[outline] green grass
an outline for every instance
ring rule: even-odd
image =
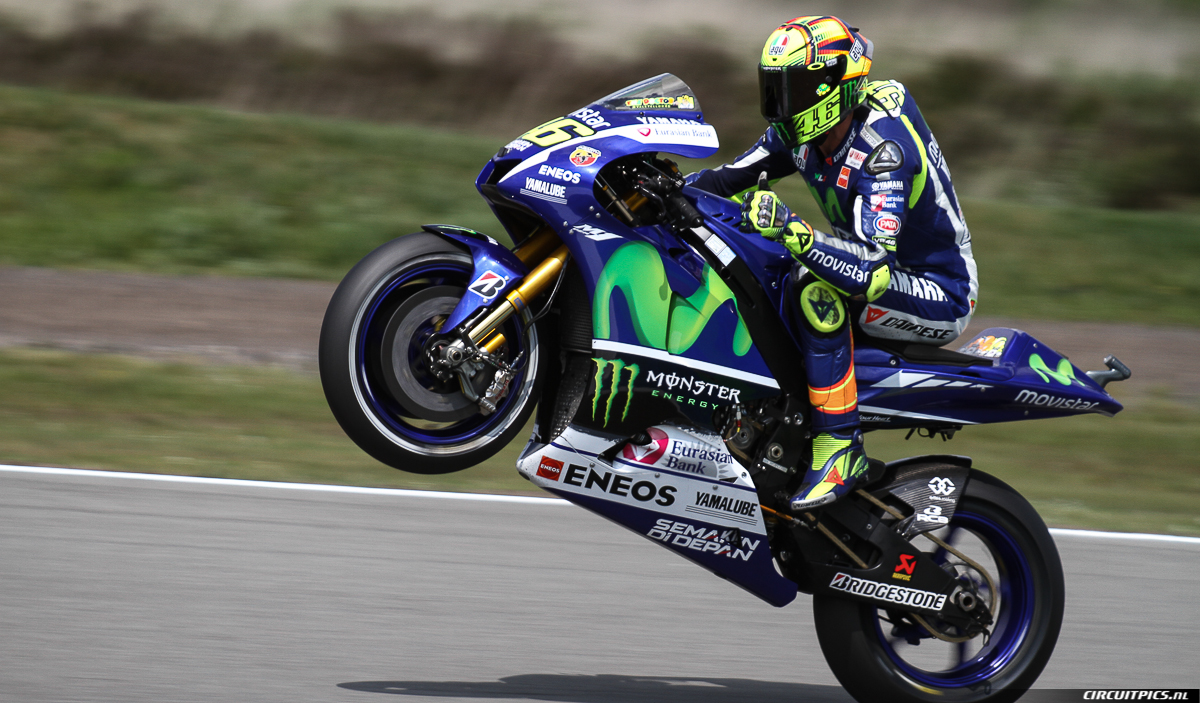
[[[63,267],[109,268],[166,272],[205,272],[337,279],[371,248],[429,222],[452,222],[504,236],[472,182],[501,140],[434,130],[298,117],[252,115],[200,108],[0,86],[0,263]],[[1123,321],[1147,324],[1200,324],[1200,212],[1142,212],[1034,207],[1015,202],[966,202],[981,279],[980,313],[1028,318]],[[822,220],[804,186],[795,177],[780,184],[785,200],[820,226]]]
[[[0,86],[0,229],[0,262],[25,265],[131,269],[164,272],[206,271],[252,275],[338,278],[364,254],[385,241],[415,231],[422,223],[451,221],[468,226],[496,229],[489,209],[473,188],[474,177],[497,147],[494,140],[420,129],[294,117],[244,114],[209,109]]]
[[[268,368],[171,364],[107,355],[84,355],[42,350],[3,350],[0,359],[0,462],[233,478],[480,492],[514,492],[535,490],[514,471],[518,444],[470,471],[438,476],[402,473],[374,461],[348,439],[332,417],[315,376]]]
[[[514,462],[523,438],[480,466],[447,476],[422,476],[400,472],[375,463],[346,438],[329,413],[316,377],[286,371],[258,368],[170,364],[119,357],[34,350],[4,350],[0,358],[0,463],[49,465],[251,479],[506,493],[536,491],[515,473]],[[872,432],[867,445],[871,455],[888,460],[917,454],[950,453],[972,455],[977,466],[1005,480],[1031,499],[1050,525],[1200,535],[1200,479],[1195,470],[1195,458],[1200,452],[1200,411],[1152,398],[1131,403],[1116,419],[1094,416],[968,428],[950,443],[915,438],[906,442],[900,432]]]

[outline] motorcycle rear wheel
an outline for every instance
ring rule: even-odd
[[[454,382],[441,382],[430,373],[422,353],[424,342],[437,332],[464,293],[473,271],[472,259],[465,251],[435,234],[417,233],[388,242],[367,255],[342,280],[328,306],[320,334],[319,365],[322,385],[331,410],[344,431],[361,448],[380,462],[404,471],[425,474],[447,473],[472,467],[504,448],[525,427],[539,396],[539,352],[536,326],[528,326],[529,313],[511,318],[500,329],[507,341],[497,354],[510,365],[523,353],[519,371],[493,414],[483,415]]]
[[[974,579],[984,599],[999,598],[999,609],[986,644],[981,637],[957,644],[934,639],[922,628],[896,628],[888,613],[876,606],[825,596],[814,597],[813,604],[818,639],[829,666],[843,687],[859,701],[1004,703],[1018,699],[1036,680],[1052,654],[1062,623],[1065,589],[1060,559],[1048,529],[1031,505],[1011,487],[983,472],[973,470],[964,495],[948,527],[937,534],[990,571],[997,583],[997,593],[989,593],[983,579]],[[935,547],[935,562],[944,563],[958,559]],[[913,542],[934,545],[921,536]],[[905,637],[916,639],[916,647]]]

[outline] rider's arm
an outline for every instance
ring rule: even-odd
[[[736,197],[756,186],[760,173],[767,172],[769,181],[774,182],[797,171],[791,152],[775,134],[773,129],[768,128],[754,146],[732,163],[688,175],[687,180],[689,184],[702,190],[724,197]]]

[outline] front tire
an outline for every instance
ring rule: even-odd
[[[825,596],[814,597],[813,604],[818,638],[827,661],[840,683],[858,701],[1002,703],[1016,700],[1037,679],[1052,654],[1061,626],[1065,596],[1061,563],[1050,532],[1032,506],[1010,486],[982,472],[972,470],[966,491],[948,527],[938,532],[940,537],[992,572],[998,593],[983,594],[1000,600],[990,639],[984,644],[981,635],[958,645],[931,638],[924,628],[897,630],[886,612],[871,605]],[[938,549],[934,559],[940,563],[953,558]],[[919,536],[913,542],[934,545]]]
[[[319,366],[323,389],[333,414],[347,435],[370,456],[396,469],[423,474],[447,473],[475,466],[505,447],[523,428],[539,398],[539,354],[536,326],[528,326],[529,313],[511,318],[500,328],[507,341],[497,353],[510,365],[523,352],[521,368],[494,413],[484,416],[455,384],[441,382],[429,373],[421,352],[425,341],[437,332],[464,293],[474,269],[471,257],[462,249],[436,234],[417,233],[388,242],[367,255],[345,276],[329,303],[320,334]]]

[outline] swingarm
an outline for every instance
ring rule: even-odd
[[[764,506],[764,514],[775,519],[777,555],[787,575],[798,583],[801,591],[870,603],[893,614],[894,619],[908,618],[939,639],[961,642],[987,632],[993,621],[995,598],[980,593],[978,582],[936,562],[932,553],[919,550],[911,540],[922,533],[939,545],[941,552],[961,558],[987,582],[986,594],[995,594],[994,580],[986,570],[931,533],[949,522],[966,485],[970,465],[950,466],[928,462],[929,457],[888,464],[883,478],[872,491],[858,490],[852,499],[840,501],[816,513],[805,513],[796,518]]]

